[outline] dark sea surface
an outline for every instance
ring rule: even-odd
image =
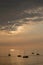
[[[29,55],[29,57],[27,58],[23,58],[23,55],[22,57],[12,56],[0,56],[0,65],[43,65],[43,55]]]

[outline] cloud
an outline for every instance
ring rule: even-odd
[[[38,22],[42,22],[43,21],[43,17],[31,17],[29,18],[27,17],[22,19],[11,21],[8,22],[8,25],[0,25],[0,30],[3,31],[7,32],[9,34],[15,34],[16,32],[19,33],[20,31],[23,32],[23,31],[25,28],[24,29],[21,27],[25,27],[23,26],[27,25],[25,26],[33,24],[32,25],[35,23],[36,24]],[[22,28],[23,30],[21,30]]]
[[[40,14],[36,13],[35,12],[35,11],[41,7],[43,7],[43,0],[11,0],[7,1],[9,0],[3,0],[5,1],[1,0],[0,3],[0,24],[7,24],[7,23],[10,19],[10,21],[17,19],[25,18],[27,16],[29,17],[33,16],[37,15],[35,16],[40,16]],[[23,12],[28,10],[29,12],[31,9],[31,12],[34,8],[34,11],[33,10],[34,14],[32,12],[31,15],[29,13],[25,13]],[[3,23],[3,22],[4,22],[5,23]]]
[[[1,4],[0,8],[1,6],[0,13],[0,30],[2,31],[6,31],[11,32],[9,31],[14,31],[14,32],[18,30],[18,28],[28,24],[29,25],[31,21],[31,23],[35,22],[33,23],[42,22],[43,20],[43,0],[11,0],[7,1],[9,0],[4,0],[4,3],[3,0],[1,1],[0,2],[1,3],[0,6]],[[2,13],[2,11],[3,11],[3,12]]]

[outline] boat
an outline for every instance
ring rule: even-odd
[[[17,55],[17,57],[21,57],[21,55]]]
[[[34,54],[34,52],[31,53]]]
[[[8,55],[9,56],[11,56],[10,52]]]
[[[40,55],[38,52],[36,55]]]
[[[23,58],[28,58],[30,56],[25,55],[27,56],[23,56]]]

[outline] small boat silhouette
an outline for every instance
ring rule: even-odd
[[[34,52],[31,53],[34,54]]]
[[[23,58],[28,58],[28,56],[23,56]]]
[[[21,57],[21,55],[17,55],[17,57]]]
[[[36,55],[40,55],[38,52]]]
[[[10,52],[8,55],[9,56],[11,56]]]

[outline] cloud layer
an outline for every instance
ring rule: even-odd
[[[26,23],[26,25],[31,23],[29,22],[33,23],[42,22],[43,20],[43,0],[5,0],[3,1],[4,0],[0,1],[0,6],[1,4],[0,9],[0,30],[3,31],[4,30],[5,31],[9,31],[7,32],[12,31],[17,31],[19,27],[25,25]]]

